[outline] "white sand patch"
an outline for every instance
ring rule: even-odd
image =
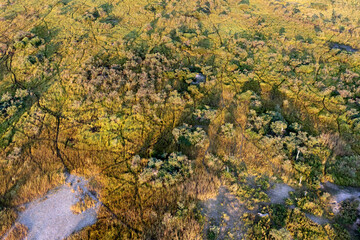
[[[356,188],[348,187],[341,187],[329,182],[325,182],[320,186],[332,195],[331,200],[331,202],[330,200],[332,210],[335,214],[339,213],[341,206],[341,202],[342,202],[348,199],[356,199],[360,200],[360,189]]]
[[[206,240],[207,232],[211,226],[217,226],[219,231],[217,239],[243,239],[245,230],[243,224],[241,220],[241,216],[246,212],[245,208],[236,197],[227,190],[225,186],[219,187],[219,194],[215,198],[207,200],[203,204],[203,208],[202,212],[206,219],[205,230],[204,234]]]
[[[323,217],[316,216],[312,214],[308,213],[305,214],[306,216],[307,217],[314,222],[321,225],[325,225],[325,224],[329,223],[329,220]]]
[[[59,240],[63,239],[87,226],[94,224],[97,220],[97,210],[99,209],[100,203],[94,195],[90,193],[86,187],[87,182],[82,178],[73,175],[69,175],[65,184],[51,191],[44,197],[26,204],[26,208],[23,212],[19,213],[19,217],[17,221],[27,227],[29,231],[28,230],[27,240]],[[74,214],[70,208],[75,205],[84,194],[88,194],[95,202],[94,206],[86,210],[79,214]]]
[[[285,184],[277,184],[276,183],[275,188],[268,190],[267,193],[270,199],[272,204],[279,204],[284,203],[285,199],[288,198],[289,198],[289,192],[291,192],[295,190],[291,187]]]

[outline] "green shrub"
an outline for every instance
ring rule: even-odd
[[[322,10],[326,10],[328,9],[328,5],[324,3],[323,3],[314,2],[310,4],[310,7],[314,9]]]
[[[360,186],[360,156],[349,156],[351,157],[346,157],[338,158],[335,163],[331,165],[329,171],[333,177],[334,180],[336,184],[347,186]]]
[[[335,220],[338,224],[343,225],[348,225],[352,224],[356,221],[357,217],[357,209],[359,205],[359,201],[356,201],[346,200],[341,203],[340,213],[336,216]]]

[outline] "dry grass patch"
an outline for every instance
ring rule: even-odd
[[[198,173],[193,175],[182,187],[183,187],[185,192],[190,196],[195,198],[199,200],[204,200],[215,197],[218,193],[218,190],[220,186],[220,181],[218,177],[211,173],[209,173],[203,168],[199,169],[197,169]]]
[[[26,239],[27,234],[28,232],[28,228],[25,226],[21,224],[17,223],[14,224],[16,225],[12,229],[8,234],[5,239],[6,240],[17,240]]]
[[[1,211],[0,212],[0,236],[4,235],[11,227],[11,226],[16,219],[17,218],[17,214],[16,213],[13,209],[6,208]]]
[[[75,204],[71,207],[72,212],[75,214],[80,214],[90,208],[91,208],[95,207],[96,201],[87,194],[83,195],[85,196],[81,196],[80,200]]]

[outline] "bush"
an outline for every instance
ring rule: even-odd
[[[338,158],[336,162],[330,167],[330,171],[329,171],[333,177],[335,183],[340,185],[349,186],[360,186],[360,156],[349,156],[351,157],[346,157]]]
[[[311,8],[321,10],[326,10],[328,9],[328,5],[323,3],[311,3],[310,6]]]
[[[338,224],[343,225],[347,225],[352,224],[356,221],[357,217],[357,209],[359,205],[359,201],[356,201],[346,200],[341,203],[341,208],[339,214],[336,216],[335,220]]]
[[[206,133],[202,128],[198,127],[194,128],[188,124],[184,124],[180,127],[176,128],[172,131],[173,136],[174,136],[177,143],[181,145],[188,146],[204,147],[204,142],[206,138]]]
[[[250,1],[248,0],[242,0],[238,3],[241,4],[245,4],[249,5],[250,3]]]
[[[147,183],[151,183],[157,187],[161,187],[164,185],[173,185],[178,182],[183,180],[188,177],[192,173],[192,169],[191,162],[187,157],[181,153],[171,153],[168,157],[164,159],[150,158],[148,161],[147,165],[143,170],[140,175],[140,182]]]
[[[287,217],[287,209],[284,205],[278,204],[272,204],[270,207],[269,211],[271,220],[273,226],[277,229],[281,228],[285,226],[285,221]]]

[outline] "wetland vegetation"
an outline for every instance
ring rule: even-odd
[[[44,238],[94,239],[359,239],[360,134],[360,3],[356,0],[111,0],[0,0],[0,236],[5,239],[36,239],[36,229],[43,229]],[[51,217],[60,205],[67,208],[58,219],[59,228],[66,229],[66,233],[56,236],[44,231],[50,222],[36,221],[31,209],[43,209]],[[62,195],[67,202],[55,203],[53,212],[49,206],[54,194]],[[62,228],[62,216],[73,218],[73,226]],[[70,185],[72,178],[80,180]]]

